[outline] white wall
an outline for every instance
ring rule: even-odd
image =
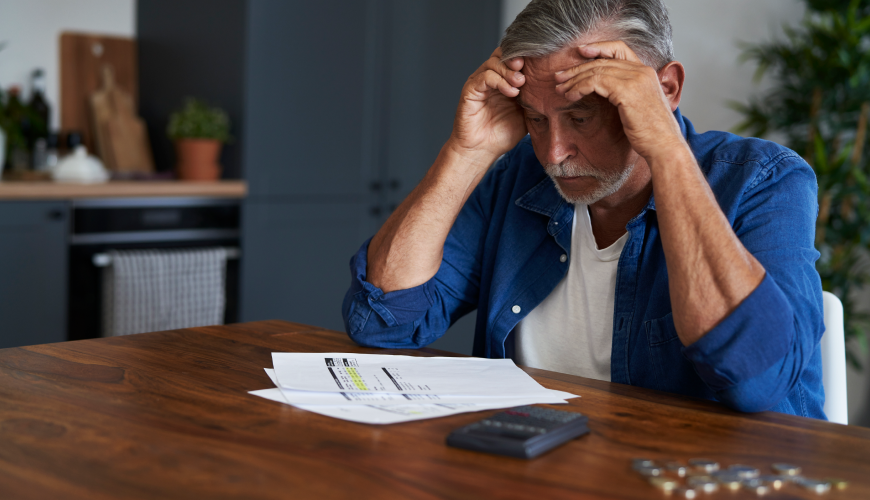
[[[52,127],[57,128],[59,124],[59,34],[64,31],[73,31],[132,37],[136,35],[136,0],[0,0],[0,41],[7,45],[0,53],[0,86],[6,89],[13,85],[19,85],[26,100],[30,94],[30,74],[34,68],[44,68],[47,79],[47,97],[52,107]]]

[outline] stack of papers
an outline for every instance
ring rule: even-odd
[[[430,357],[344,353],[272,353],[274,369],[264,369],[277,388],[249,392],[254,395],[331,417],[371,424],[389,424],[477,411],[541,403],[560,404],[577,395],[545,388],[520,369],[509,359]]]

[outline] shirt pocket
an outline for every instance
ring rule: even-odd
[[[644,326],[648,341],[648,346],[652,368],[656,380],[653,388],[670,392],[710,399],[712,394],[697,374],[692,363],[683,356],[683,346],[677,334],[674,324],[672,313],[661,318],[645,321]]]

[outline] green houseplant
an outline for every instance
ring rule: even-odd
[[[175,142],[177,159],[176,171],[179,178],[185,180],[215,180],[219,178],[221,169],[218,160],[222,144],[230,140],[229,131],[230,124],[227,114],[219,108],[211,107],[201,100],[187,99],[183,108],[171,114],[166,134]]]
[[[816,245],[821,254],[817,267],[825,290],[831,291],[843,301],[848,358],[854,366],[859,366],[857,351],[866,352],[870,316],[855,304],[855,290],[870,283],[867,264],[870,245],[870,185],[868,181],[867,124],[870,113],[870,0],[805,0],[807,12],[799,27],[784,27],[784,38],[763,44],[744,46],[743,58],[757,64],[756,80],[768,75],[773,86],[764,94],[745,103],[732,103],[733,107],[744,115],[744,120],[737,128],[737,132],[758,136],[777,134],[787,146],[803,155],[816,172],[819,185],[819,210]]]

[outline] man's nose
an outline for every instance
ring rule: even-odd
[[[548,132],[548,142],[546,150],[546,159],[549,164],[559,164],[575,155],[574,146],[561,126],[555,126],[551,126]]]

